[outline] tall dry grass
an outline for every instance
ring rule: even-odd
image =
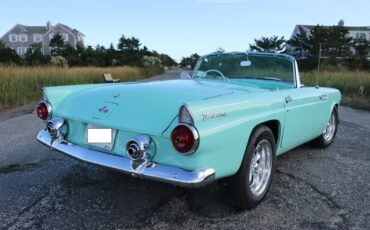
[[[118,78],[122,81],[134,81],[143,78],[148,74],[141,69],[132,67],[114,67],[110,68],[88,67],[68,68],[46,67],[4,67],[0,66],[0,110],[2,110],[21,105],[37,100],[41,99],[41,88],[45,86],[70,85],[75,84],[101,83],[103,80],[102,75],[105,73],[111,73],[114,78]]]
[[[343,104],[351,106],[357,108],[370,110],[370,72],[360,71],[322,71],[319,75],[319,86],[331,87],[336,88],[340,90],[343,96],[342,101]],[[316,86],[316,72],[302,72],[301,75],[301,79],[303,83],[307,86]],[[360,89],[363,87],[363,94]]]

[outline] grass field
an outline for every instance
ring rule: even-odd
[[[365,72],[357,71],[359,72],[343,71],[324,71],[320,72],[319,79],[319,86],[323,86],[336,88],[340,90],[342,94],[342,104],[350,106],[356,108],[370,110],[370,72]],[[301,79],[303,83],[307,86],[316,86],[316,72],[302,72],[301,75]],[[360,87],[363,87],[363,94],[360,93]]]
[[[111,73],[114,78],[118,78],[122,81],[133,81],[154,75],[161,74],[161,70],[150,70],[150,71],[132,67],[124,67],[104,68],[92,67],[70,68],[42,67],[38,68],[14,67],[0,67],[0,111],[6,109],[26,104],[40,99],[41,95],[41,90],[42,86],[58,85],[83,84],[90,83],[98,83],[102,82],[102,73]],[[370,72],[332,71],[324,71],[320,73],[319,81],[319,85],[337,88],[342,92],[342,104],[357,108],[370,110]],[[316,72],[301,72],[302,82],[307,86],[316,86]],[[363,94],[360,93],[360,87],[364,88]]]
[[[44,67],[27,68],[27,67],[0,67],[0,111],[32,102],[41,98],[41,87],[46,86],[67,85],[76,84],[99,83],[103,82],[102,74],[107,73],[111,73],[114,78],[118,78],[122,81],[133,81],[161,73],[160,69],[147,70],[131,67],[120,67],[104,68],[92,67],[70,68]]]

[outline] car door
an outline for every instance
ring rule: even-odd
[[[283,149],[287,150],[295,147],[308,141],[313,138],[313,134],[314,126],[313,126],[315,110],[315,106],[318,102],[318,96],[312,92],[312,89],[304,87],[305,88],[298,88],[290,89],[285,91],[285,121],[283,137],[282,141],[282,145]]]
[[[331,105],[329,102],[329,93],[325,91],[325,89],[320,88],[316,87],[318,88],[313,88],[313,90],[317,98],[316,97],[317,103],[315,104],[314,111],[315,109],[314,118],[314,123],[313,132],[317,135],[319,135],[326,127],[330,117],[331,113]]]

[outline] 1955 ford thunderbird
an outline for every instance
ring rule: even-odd
[[[291,56],[280,54],[252,53],[235,52],[210,54],[200,58],[190,79],[183,79],[157,82],[101,84],[49,87],[43,89],[43,99],[37,109],[38,117],[45,121],[46,127],[37,134],[38,141],[69,156],[83,161],[117,170],[136,176],[183,186],[199,187],[218,179],[221,192],[228,195],[232,204],[244,209],[254,208],[264,198],[270,186],[273,175],[276,156],[311,140],[318,147],[328,147],[334,140],[338,125],[338,106],[342,96],[337,89],[315,87],[304,87],[301,83],[296,60]]]

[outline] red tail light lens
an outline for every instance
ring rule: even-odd
[[[37,114],[40,119],[45,120],[50,116],[51,111],[51,107],[49,103],[43,101],[41,102],[40,103],[37,108]]]
[[[174,147],[178,152],[185,154],[190,154],[196,151],[197,148],[199,143],[199,138],[197,130],[193,127],[189,125],[185,124],[179,124],[179,125],[175,127],[171,134],[171,140]]]

